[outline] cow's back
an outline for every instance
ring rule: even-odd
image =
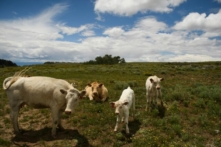
[[[125,102],[125,101],[129,102],[129,109],[131,107],[133,100],[134,96],[134,92],[129,86],[127,89],[123,90],[121,97],[120,97],[119,101]]]
[[[9,98],[17,99],[24,102],[25,103],[34,107],[49,107],[51,102],[51,101],[55,100],[64,99],[64,96],[60,93],[60,89],[64,89],[66,90],[68,89],[70,84],[63,80],[51,78],[49,77],[39,77],[35,76],[37,77],[21,77],[16,80],[7,91],[7,96],[8,94]]]

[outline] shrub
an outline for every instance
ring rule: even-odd
[[[208,117],[207,114],[202,114],[198,116],[198,121],[200,126],[203,127],[208,127],[209,123]]]
[[[174,87],[169,89],[167,92],[166,98],[169,100],[174,101],[174,100],[182,102],[188,103],[188,102],[192,97],[191,93],[189,91],[186,87],[179,85],[175,85]]]
[[[197,87],[195,87],[195,90],[194,88],[193,93],[197,95],[198,97],[207,99],[208,100],[213,100],[221,104],[221,95],[220,97],[221,90],[220,86],[215,86],[217,85],[209,86],[201,85]]]

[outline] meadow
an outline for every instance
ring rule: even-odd
[[[24,131],[23,136],[14,136],[13,129],[9,115],[10,111],[6,94],[1,87],[0,92],[0,146],[18,146],[25,147],[29,146],[44,147],[50,146],[57,147],[63,146],[68,147],[78,146],[76,147],[133,147],[180,147],[221,147],[221,62],[202,62],[200,63],[130,63],[110,65],[93,65],[77,63],[62,63],[43,65],[38,65],[19,67],[8,67],[0,68],[0,81],[2,82],[6,77],[13,76],[15,72],[20,71],[27,67],[31,67],[26,74],[30,76],[46,76],[68,80],[69,83],[75,83],[77,89],[83,90],[88,83],[94,81],[98,81],[104,84],[108,89],[109,93],[109,97],[108,101],[102,103],[91,101],[87,98],[81,99],[79,105],[72,115],[62,114],[62,123],[65,130],[57,133],[57,138],[52,138],[51,133],[52,121],[50,109],[36,109],[26,106],[20,110],[19,119],[19,125]],[[136,100],[136,109],[134,118],[130,117],[129,121],[130,135],[125,134],[125,125],[121,124],[118,131],[114,133],[114,128],[116,121],[116,117],[113,110],[110,105],[109,102],[118,100],[122,92],[129,84],[134,89]],[[145,89],[145,83],[148,76],[155,75],[165,79],[161,83],[163,100],[167,105],[167,110],[162,112],[160,109],[155,109],[150,112],[145,111],[146,102]]]

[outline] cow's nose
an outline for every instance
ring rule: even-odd
[[[70,115],[71,113],[71,111],[65,111],[66,114]]]
[[[99,94],[96,92],[94,92],[93,95],[95,95],[95,96]]]
[[[160,91],[160,87],[156,87],[158,91],[159,89]]]
[[[119,112],[115,112],[116,115],[119,115]]]

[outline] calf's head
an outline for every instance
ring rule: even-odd
[[[153,88],[154,87],[158,90],[160,90],[161,89],[160,82],[164,80],[163,78],[160,78],[156,76],[154,76],[150,78],[150,82],[153,84]]]
[[[98,98],[99,94],[102,92],[102,88],[103,84],[101,83],[93,82],[92,84],[88,84],[89,88],[90,86],[92,91],[93,97]]]
[[[114,102],[110,102],[112,108],[115,108],[115,114],[118,115],[120,115],[118,114],[122,112],[124,108],[122,108],[126,105],[128,105],[128,102],[123,102],[118,101]]]
[[[60,89],[60,92],[65,95],[65,98],[67,101],[65,112],[67,114],[71,114],[73,111],[77,106],[79,102],[79,99],[83,97],[86,92],[87,91],[82,90],[84,91],[78,91],[78,90],[73,88],[73,89],[66,90],[62,89]]]

